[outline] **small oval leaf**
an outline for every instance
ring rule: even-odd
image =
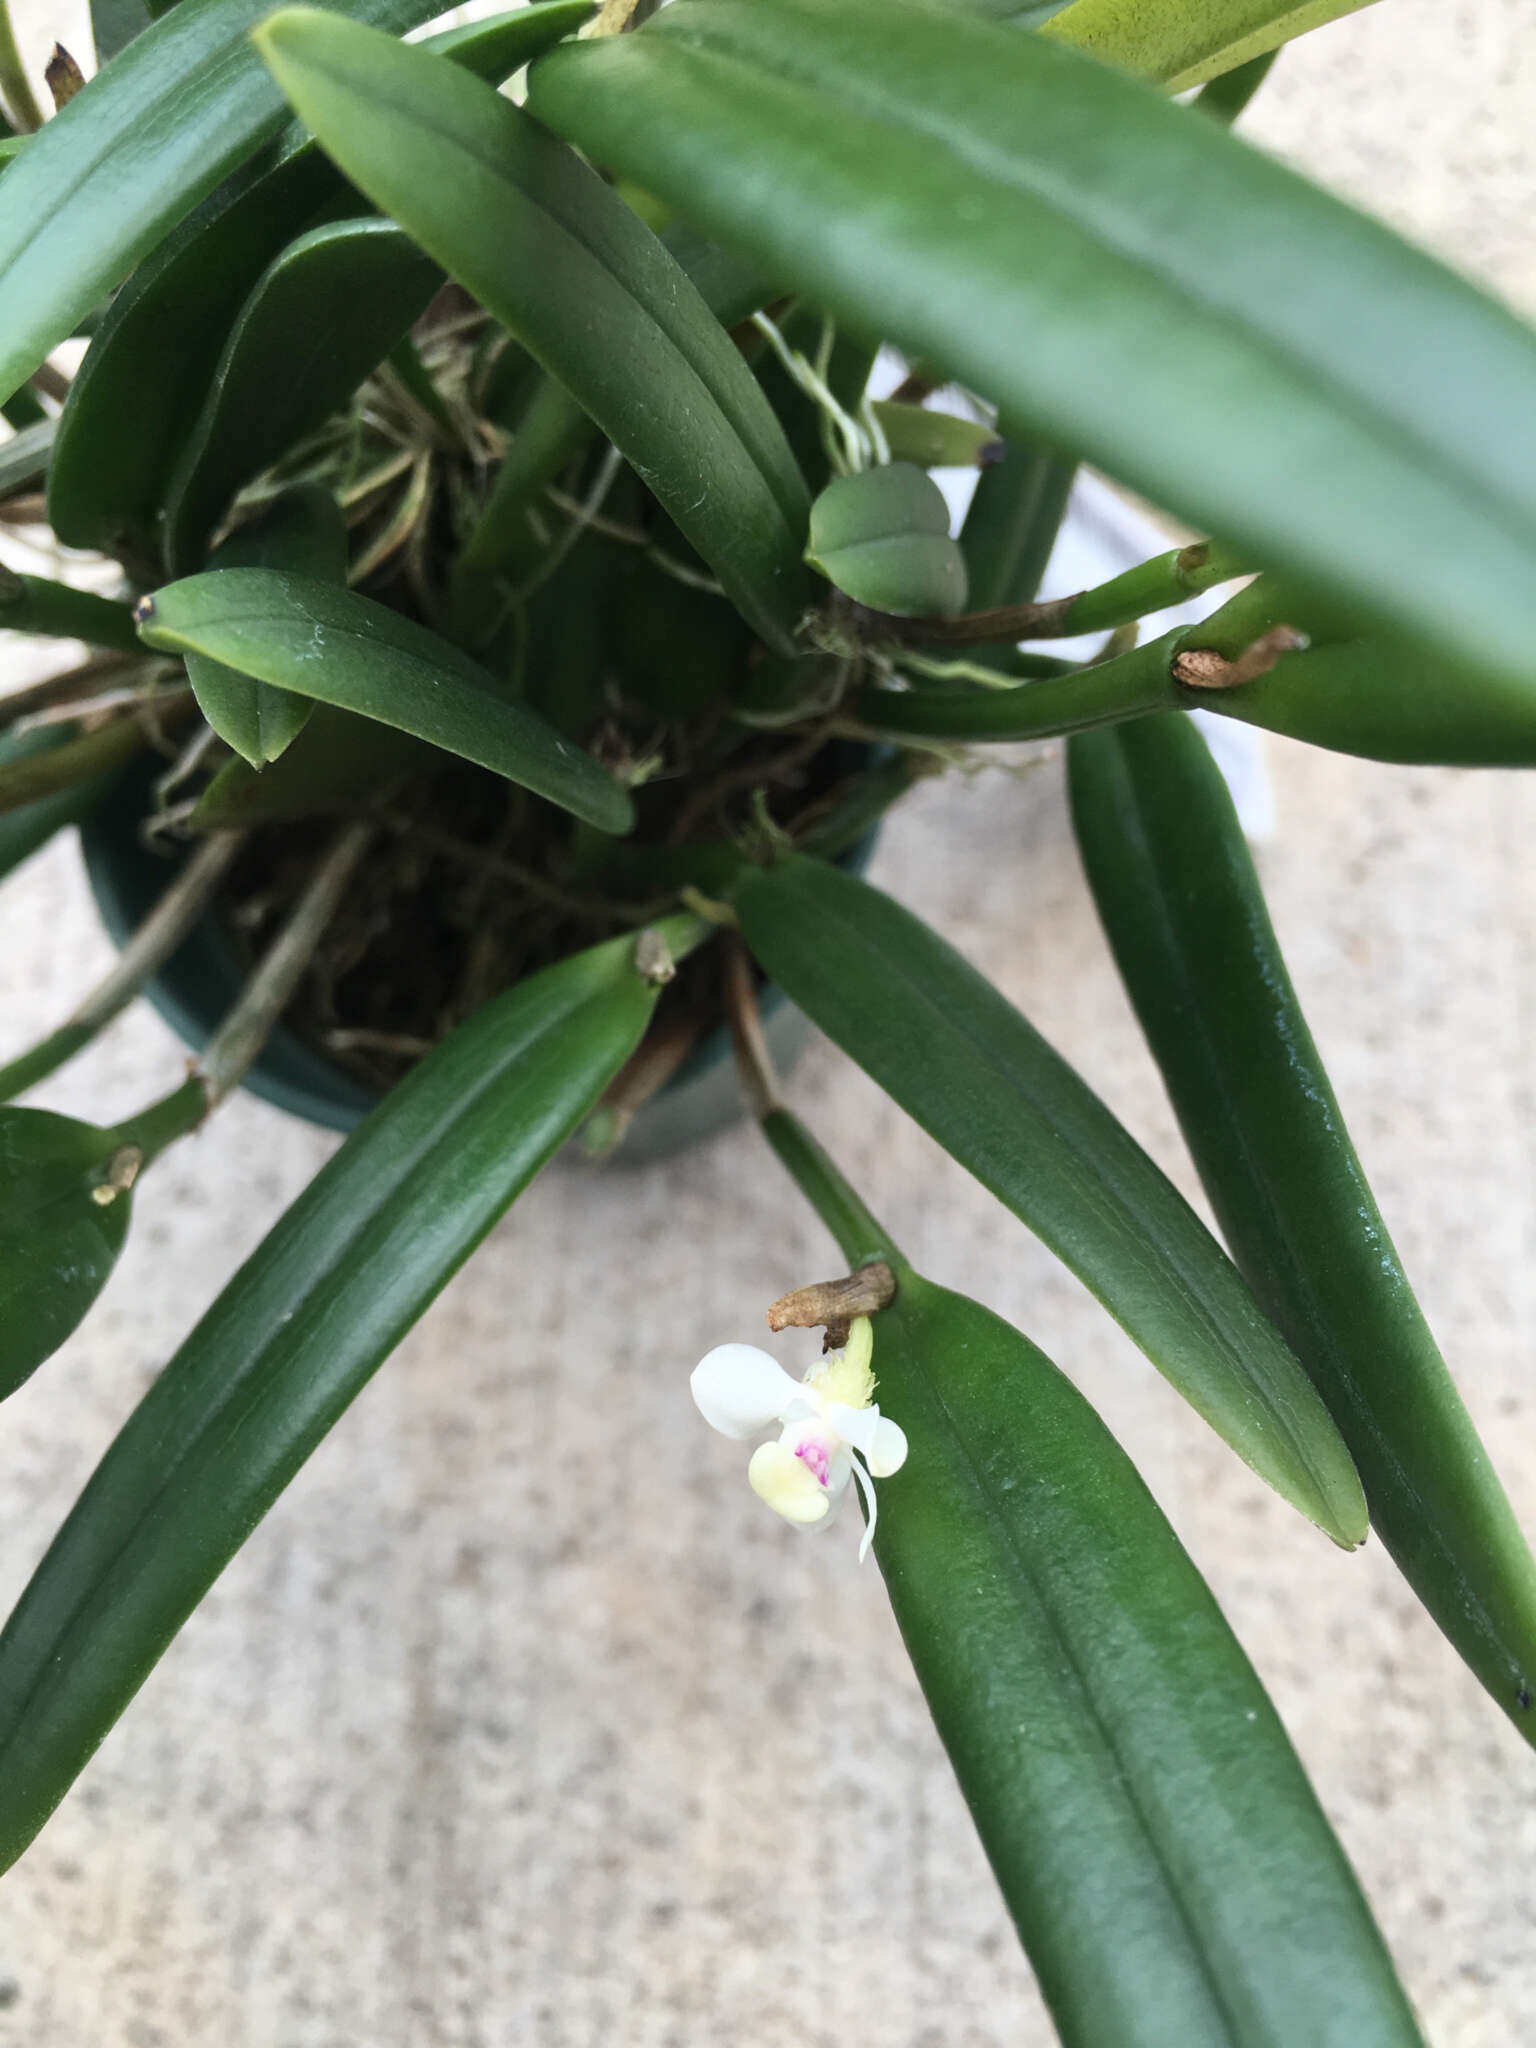
[[[341,585],[346,577],[347,537],[343,516],[332,494],[317,485],[303,485],[282,494],[261,515],[238,528],[214,553],[212,568],[268,568],[312,576]],[[207,723],[247,762],[258,769],[279,757],[303,729],[315,707],[312,699],[278,689],[191,651],[186,656],[187,676]]]
[[[594,759],[527,708],[500,697],[492,677],[452,644],[380,604],[318,579],[256,568],[208,571],[165,587],[140,606],[140,633],[146,644],[166,652],[201,654],[259,680],[379,721],[503,775],[608,833],[623,834],[634,822],[630,797]]]
[[[806,559],[849,597],[871,609],[903,616],[949,616],[965,608],[967,568],[959,546],[950,536],[948,506],[941,490],[925,472],[910,462],[898,462],[836,479],[821,492],[812,505]]]

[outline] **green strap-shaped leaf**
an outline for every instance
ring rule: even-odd
[[[174,1357],[111,1446],[0,1636],[0,1868],[9,1865],[31,1840],[214,1579],[366,1381],[534,1174],[570,1135],[640,1040],[656,994],[633,968],[633,939],[622,939],[564,961],[486,1006],[431,1054],[358,1129],[254,1253]]]
[[[1074,2048],[1271,2048],[1284,2041],[1333,2048],[1416,2048],[1421,2039],[1364,1900],[1268,1698],[1207,1588],[1123,1451],[1079,1393],[1028,1340],[980,1305],[905,1273],[895,1303],[875,1320],[880,1407],[906,1430],[910,1453],[901,1473],[880,1483],[876,1549],[905,1642],[1064,2043]]]
[[[79,1324],[110,1275],[127,1233],[131,1204],[129,1188],[113,1185],[112,1167],[124,1144],[120,1134],[49,1112],[0,1105],[0,1399],[18,1388]]]
[[[269,0],[183,0],[135,40],[36,135],[0,184],[0,398],[7,397],[174,225],[233,168],[284,125],[283,100],[247,37],[269,8]],[[435,0],[343,0],[350,11],[384,29],[403,32],[432,16]]]
[[[259,45],[296,108],[348,176],[490,310],[577,399],[629,461],[759,632],[780,648],[788,648],[809,588],[800,557],[808,508],[805,491],[778,423],[741,356],[673,257],[601,178],[506,99],[426,53],[324,14],[295,8],[276,15],[259,31]]]
[[[307,134],[293,125],[276,146],[236,173],[156,249],[116,295],[75,379],[64,410],[49,476],[49,522],[68,545],[113,551],[126,544],[150,557],[167,481],[199,412],[228,334],[251,288],[285,245],[346,191],[339,174]],[[427,40],[427,45],[481,76],[498,81],[577,26],[589,11],[586,0],[539,0],[527,8]]]
[[[1292,989],[1233,806],[1204,741],[1188,720],[1174,716],[1073,739],[1069,751],[1073,818],[1090,883],[1117,960],[1225,1236],[1241,1269],[1315,1382],[1356,1458],[1374,1524],[1430,1612],[1527,1739],[1536,1739],[1530,1700],[1536,1684],[1536,1565],[1401,1268]]]
[[[897,1277],[896,1300],[873,1319],[879,1408],[907,1433],[908,1457],[896,1475],[879,1480],[875,1549],[907,1648],[1063,2042],[1076,2048],[1220,2048],[1418,2048],[1419,2036],[1369,1913],[1272,1707],[1206,1587],[1121,1448],[1079,1393],[1028,1340],[987,1310],[916,1275],[829,1159],[793,1116],[778,1108],[763,1118],[763,1133],[855,1267],[883,1258]]]
[[[1360,605],[1476,669],[1525,676],[1536,635],[1536,338],[1507,312],[1391,234],[1142,84],[1054,42],[909,0],[676,0],[637,33],[563,46],[532,67],[529,104],[540,118],[855,326],[872,326],[994,400],[1017,427],[1079,452],[1256,559]],[[772,164],[773,204],[764,201],[763,165]]]
[[[499,697],[493,678],[461,651],[420,625],[364,597],[318,579],[259,569],[214,570],[167,586],[140,606],[140,633],[146,644],[166,652],[201,654],[265,683],[372,718],[505,776],[608,833],[624,834],[633,822],[633,806],[627,794],[594,759],[528,709]]]
[[[1371,0],[1074,0],[1053,16],[1044,33],[1179,92],[1272,51],[1296,37],[1367,5]]]
[[[91,0],[90,11],[93,37],[99,66],[104,66],[150,26],[152,16],[141,0]]]
[[[34,488],[46,476],[59,422],[50,419],[25,428],[0,443],[0,504],[20,493]]]
[[[1228,1259],[1178,1192],[1101,1101],[1019,1013],[957,953],[891,898],[832,867],[799,856],[747,877],[736,897],[743,935],[770,979],[949,1152],[1030,1227],[1099,1298],[1170,1382],[1259,1474],[1342,1545],[1356,1545],[1366,1534],[1366,1509],[1349,1455],[1317,1394]]]
[[[307,484],[284,493],[259,517],[238,528],[212,557],[212,568],[268,568],[317,577],[341,586],[346,577],[347,539],[343,517],[334,497],[320,486]],[[282,754],[303,729],[315,707],[313,700],[269,685],[195,652],[186,655],[187,676],[207,723],[247,762],[259,769]]]
[[[314,229],[288,246],[258,281],[228,338],[201,414],[167,490],[166,556],[172,573],[187,573],[200,565],[207,536],[237,492],[343,404],[420,317],[442,283],[442,273],[402,230],[388,221],[367,219],[336,222]]]

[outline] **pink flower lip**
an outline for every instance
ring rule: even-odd
[[[797,1445],[795,1454],[809,1469],[824,1488],[829,1485],[829,1463],[827,1450],[823,1441],[816,1437],[808,1436]]]

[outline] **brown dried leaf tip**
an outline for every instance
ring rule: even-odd
[[[61,44],[55,43],[53,51],[45,67],[45,80],[53,98],[56,110],[61,110],[82,88],[86,81],[78,63]]]
[[[1272,670],[1284,654],[1304,649],[1310,644],[1308,636],[1297,628],[1282,624],[1274,627],[1244,648],[1234,661],[1210,649],[1187,649],[1176,656],[1171,669],[1173,679],[1184,686],[1199,689],[1227,689],[1250,682]]]
[[[844,1278],[802,1287],[778,1299],[767,1311],[768,1327],[775,1332],[791,1327],[826,1327],[825,1350],[841,1349],[847,1342],[849,1325],[855,1317],[872,1315],[887,1307],[896,1295],[896,1282],[891,1268],[883,1262],[872,1262]]]

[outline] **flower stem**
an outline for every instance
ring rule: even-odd
[[[112,1021],[176,949],[202,913],[241,844],[243,834],[227,833],[215,836],[197,851],[136,931],[113,968],[59,1029],[0,1070],[0,1101],[10,1100],[55,1071]]]
[[[25,70],[17,42],[7,0],[0,0],[0,90],[11,118],[19,129],[30,132],[41,127],[44,117]]]
[[[886,1231],[872,1215],[820,1145],[792,1112],[776,1107],[760,1119],[763,1135],[835,1240],[853,1270],[879,1259],[900,1271],[905,1263]]]
[[[779,1103],[777,1081],[761,1028],[749,957],[743,943],[733,937],[726,949],[725,998],[740,1078],[745,1095],[767,1141],[835,1239],[853,1270],[879,1259],[899,1269],[906,1264],[889,1237],[802,1122]]]

